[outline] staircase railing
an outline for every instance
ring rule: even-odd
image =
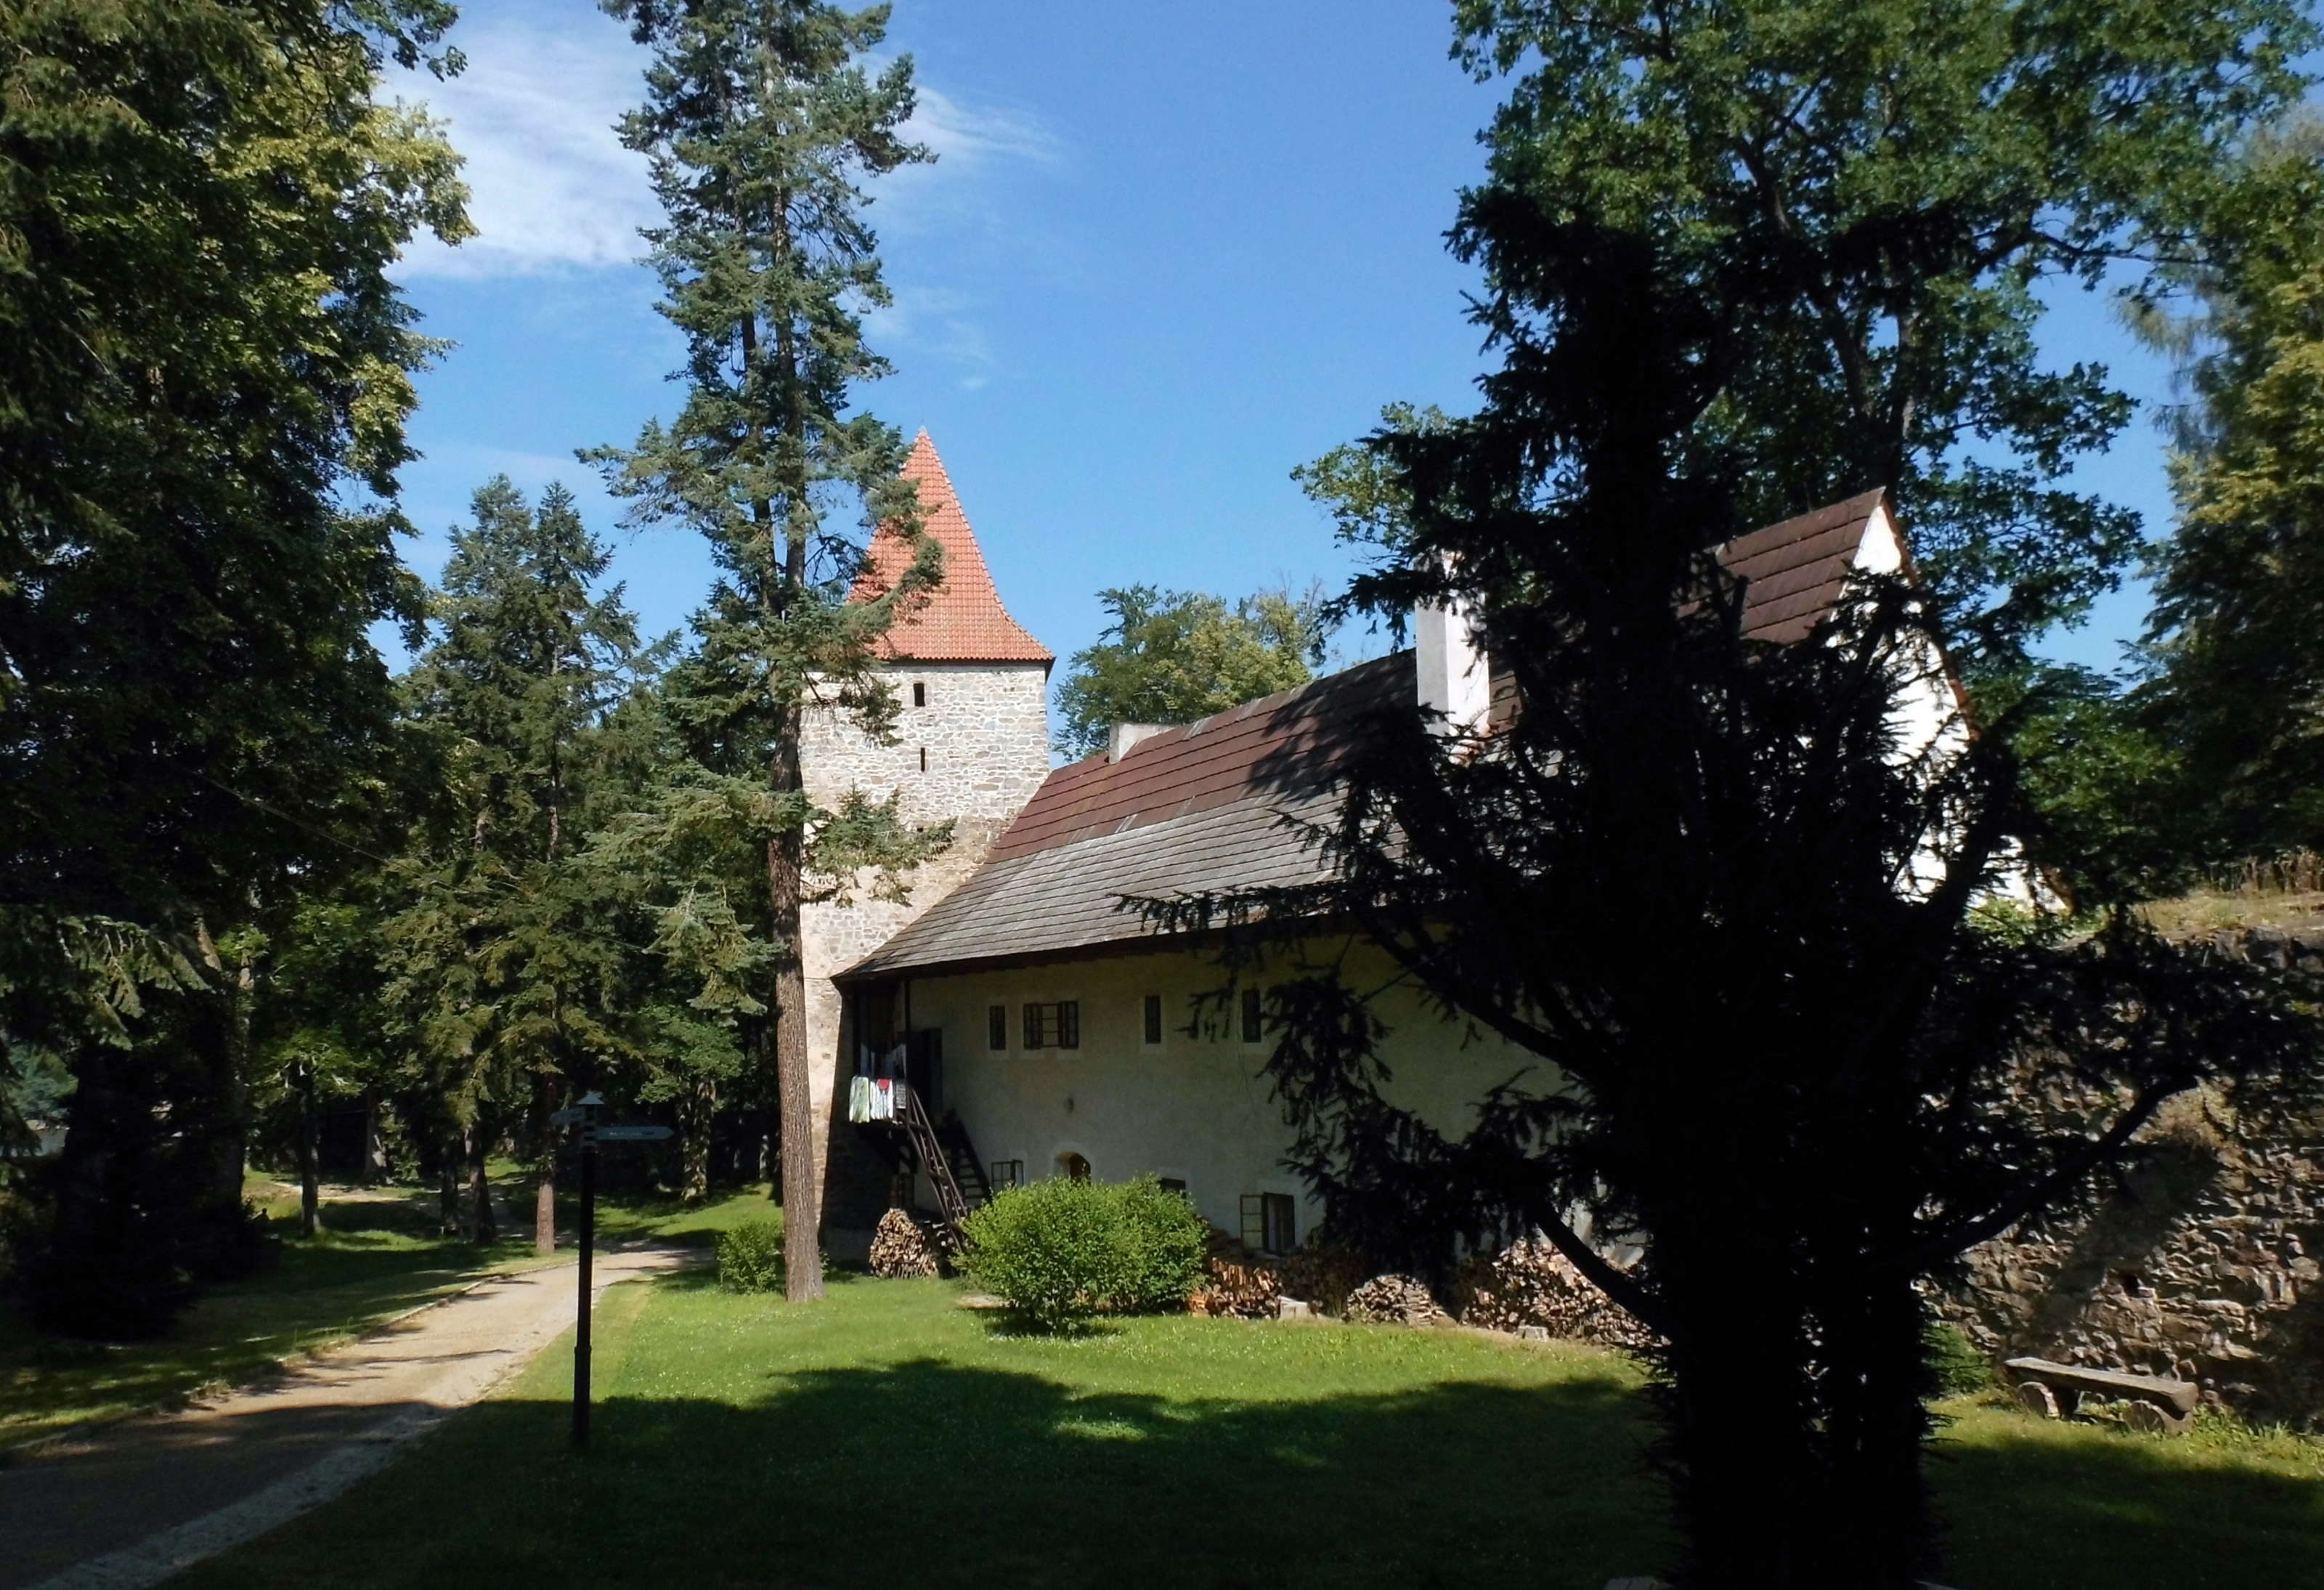
[[[901,1083],[895,1086],[895,1108],[905,1127],[913,1148],[934,1187],[941,1216],[956,1238],[971,1209],[917,1089]]]

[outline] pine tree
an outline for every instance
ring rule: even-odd
[[[661,310],[687,337],[686,404],[669,428],[649,423],[632,450],[601,450],[613,489],[632,498],[631,523],[685,522],[707,539],[722,575],[696,625],[700,645],[672,681],[671,710],[694,754],[655,815],[630,830],[630,844],[691,855],[708,868],[702,884],[665,901],[669,933],[704,947],[706,998],[742,1015],[770,1006],[779,1105],[788,1292],[796,1300],[822,1295],[800,921],[816,875],[908,865],[940,837],[907,835],[887,809],[851,800],[838,814],[816,809],[803,790],[799,743],[808,710],[840,710],[874,735],[890,732],[897,704],[875,671],[875,640],[939,578],[937,549],[928,541],[896,586],[868,603],[846,600],[871,533],[884,522],[918,529],[899,433],[868,415],[848,415],[853,388],[889,367],[863,344],[859,310],[889,302],[860,182],[931,155],[901,134],[914,105],[911,60],[901,57],[871,77],[862,60],[884,37],[887,5],[852,12],[810,0],[604,0],[653,53],[645,103],[621,124],[625,144],[649,155],[666,224],[646,232],[666,293]],[[764,909],[736,911],[737,854],[752,857]],[[772,999],[761,1002],[739,984],[762,960],[772,968]],[[853,534],[833,522],[831,505],[846,498],[862,505]]]

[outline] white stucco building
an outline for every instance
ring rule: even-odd
[[[878,795],[899,789],[914,821],[957,820],[955,846],[913,881],[911,904],[816,908],[808,948],[818,1112],[826,1146],[825,1237],[836,1255],[858,1250],[895,1193],[934,1205],[936,1192],[892,1125],[850,1123],[845,1106],[853,1077],[909,1078],[928,1109],[923,1156],[942,1158],[972,1202],[990,1185],[1066,1172],[1117,1180],[1149,1171],[1182,1187],[1212,1224],[1272,1251],[1296,1243],[1323,1213],[1282,1164],[1292,1138],[1261,1071],[1271,1046],[1252,979],[1233,985],[1206,943],[1158,936],[1120,901],[1307,881],[1319,861],[1282,819],[1322,811],[1330,767],[1351,726],[1379,705],[1429,703],[1464,721],[1492,710],[1490,679],[1457,614],[1423,615],[1417,651],[1379,659],[1191,725],[1116,735],[1111,751],[1053,771],[1047,766],[1046,685],[1051,655],[1010,620],[926,435],[911,454],[928,528],[946,548],[945,592],[890,642],[892,676],[907,703],[900,744],[875,748],[831,727],[810,745],[809,789],[828,802],[853,782]],[[1745,581],[1745,632],[1776,642],[1803,640],[1834,608],[1853,569],[1903,570],[1905,550],[1882,495],[1876,492],[1729,542],[1721,558]],[[1397,1100],[1458,1136],[1483,1090],[1524,1070],[1537,1089],[1557,1085],[1534,1057],[1389,998],[1381,1008]],[[1965,735],[1960,703],[1938,659],[1923,700],[1908,703],[1908,754]]]

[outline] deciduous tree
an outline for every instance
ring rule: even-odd
[[[1328,632],[1321,591],[1296,597],[1287,589],[1264,590],[1233,604],[1204,592],[1161,592],[1149,586],[1138,586],[1099,593],[1112,618],[1098,642],[1074,654],[1056,696],[1062,722],[1055,748],[1076,758],[1105,748],[1111,726],[1117,723],[1182,724],[1306,681],[1321,661]]]

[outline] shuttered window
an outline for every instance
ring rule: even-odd
[[[1080,1047],[1079,1008],[1076,1001],[1039,1003],[1028,1003],[1022,1006],[1023,1047],[1028,1050],[1046,1049],[1076,1049]]]

